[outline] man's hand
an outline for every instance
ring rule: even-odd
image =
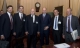
[[[65,35],[62,35],[63,39],[65,39]]]
[[[43,29],[46,30],[50,27],[47,26]]]
[[[5,39],[4,35],[1,35],[1,40]]]
[[[37,32],[37,37],[40,37],[40,32]]]
[[[24,33],[27,35],[30,33],[26,32]]]
[[[77,39],[80,39],[80,36],[78,36]]]
[[[40,33],[41,32],[37,32],[38,36]]]
[[[13,35],[16,36],[16,32],[14,32]]]

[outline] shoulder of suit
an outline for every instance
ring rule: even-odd
[[[42,14],[38,15],[41,16],[42,16]]]
[[[30,13],[29,15],[25,16],[28,18],[31,17]]]
[[[4,15],[8,14],[6,13],[2,14]]]
[[[73,18],[79,18],[76,16],[72,15]]]
[[[14,15],[18,15],[20,13],[14,13]]]
[[[64,20],[68,17],[66,16],[67,17],[63,17],[63,21]]]
[[[23,13],[24,16],[28,16],[27,15]]]
[[[5,13],[1,15],[1,19],[2,18],[8,17],[7,16],[5,16],[9,14]]]
[[[72,17],[78,17],[73,15],[72,15]]]
[[[1,15],[4,16],[8,15],[9,14],[5,13],[3,14]]]
[[[37,15],[34,16],[39,17]]]
[[[46,12],[46,16],[51,17],[51,15],[47,13]]]
[[[30,14],[26,16],[31,16],[31,14]]]
[[[59,18],[65,18],[63,16],[59,16]]]

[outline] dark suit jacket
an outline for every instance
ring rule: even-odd
[[[11,30],[11,26],[10,19],[7,13],[5,13],[1,16],[1,20],[0,29],[0,35],[4,35],[6,39],[7,38],[8,38],[10,34]]]
[[[19,16],[19,13],[15,13],[13,19],[13,31],[17,33],[15,34],[24,33],[25,31],[25,26],[24,28],[25,24],[25,19],[26,15],[24,13],[23,15],[23,19],[21,20]]]
[[[44,19],[43,18],[43,14],[40,14],[39,17],[39,21],[40,29],[39,29],[41,33],[44,29],[44,27],[49,26],[50,28],[51,22],[51,16],[48,14],[47,13]],[[49,29],[48,30],[49,32]]]
[[[59,16],[58,18],[58,28],[61,33],[63,33],[63,16]],[[54,20],[55,16],[53,16],[52,19],[51,28],[53,29],[54,24]],[[62,23],[59,24],[60,21]]]
[[[33,24],[33,17],[32,19],[31,15],[28,15],[26,19],[25,26],[25,31],[28,31],[29,35],[36,34],[39,30],[39,25],[38,20],[38,16],[35,15],[35,22]]]
[[[71,24],[71,28],[72,26],[73,31],[76,30],[78,30],[78,34],[80,37],[80,30],[79,32],[80,28],[78,18],[78,17],[72,15]],[[67,17],[64,17],[63,22],[63,33],[65,36],[66,32],[65,34],[66,30],[67,26],[66,27],[67,21]]]
[[[80,24],[80,15],[78,21],[79,19],[79,26]]]

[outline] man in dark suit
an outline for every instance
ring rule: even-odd
[[[0,33],[1,36],[1,39],[9,40],[10,34],[12,29],[12,25],[13,19],[11,14],[12,12],[13,7],[10,5],[7,7],[7,13],[5,13],[2,15],[1,16],[1,26],[0,24],[1,28],[0,26],[1,31],[1,35]],[[6,27],[7,27],[7,28],[6,29]]]
[[[79,17],[78,21],[79,19],[79,25],[80,23],[80,15]]]
[[[11,14],[13,9],[13,8],[10,4],[7,8],[7,13],[3,13],[5,14],[1,15],[1,19],[0,30],[1,39],[3,40],[10,41],[11,39],[11,34],[13,27],[13,19]]]
[[[52,18],[52,27],[51,25],[52,29],[53,33],[52,31],[53,35],[53,38],[54,44],[62,43],[61,42],[62,37],[61,39],[63,31],[63,16],[59,16],[59,11],[57,9],[53,9],[55,10],[52,12],[54,12],[54,16]]]
[[[1,15],[4,14],[3,10],[1,10],[0,13],[0,22],[1,20]]]
[[[19,6],[19,11],[18,9],[19,12],[14,14],[13,21],[13,34],[16,38],[23,37],[25,32],[25,19],[26,15],[23,13],[24,9],[24,7],[23,6]],[[20,40],[23,41],[23,40],[24,39]]]
[[[46,45],[50,44],[49,43],[49,30],[51,23],[51,16],[50,15],[45,12],[47,12],[46,9],[47,8],[43,8],[43,13],[39,15],[39,19],[40,31],[40,42],[42,47],[44,44],[44,38],[45,36]]]
[[[25,24],[25,32],[26,30],[25,34],[28,35],[27,38],[28,36],[27,41],[27,48],[31,48],[31,42],[33,46],[33,48],[36,48],[36,44],[37,38],[36,40],[37,36],[37,32],[39,35],[39,25],[38,20],[38,16],[35,15],[35,10],[33,9],[31,9],[31,14],[27,16]]]
[[[72,15],[72,9],[70,8],[68,8],[66,12],[68,14],[66,15],[68,16],[64,17],[63,22],[63,38],[64,38],[66,42],[73,42],[74,41],[71,35],[71,33],[75,30],[79,31],[78,32],[78,36],[77,39],[79,39],[80,37],[80,33],[79,29],[80,31],[79,26],[80,28],[79,24],[78,17]]]

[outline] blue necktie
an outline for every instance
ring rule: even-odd
[[[56,16],[55,23],[55,30],[57,27],[57,18]]]

